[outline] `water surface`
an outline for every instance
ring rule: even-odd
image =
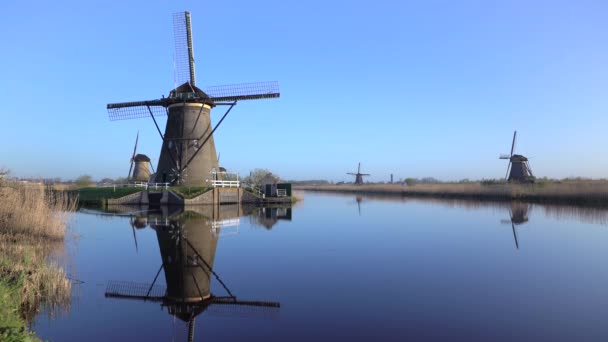
[[[194,340],[291,340],[295,337],[308,340],[470,340],[545,340],[550,341],[607,340],[608,332],[608,268],[604,267],[608,256],[608,210],[506,203],[399,199],[306,193],[302,202],[292,209],[202,208],[185,212],[176,209],[147,212],[141,208],[117,208],[118,215],[83,212],[76,214],[73,232],[79,238],[68,243],[67,273],[83,283],[74,285],[70,312],[51,319],[40,313],[33,327],[41,338],[56,341],[103,341],[112,340],[187,341],[189,319],[194,317]],[[280,308],[213,304],[207,307],[192,307],[182,301],[195,296],[234,296],[239,300],[280,304]],[[113,286],[124,298],[106,298],[106,292]],[[156,300],[125,299],[129,296],[156,296]]]

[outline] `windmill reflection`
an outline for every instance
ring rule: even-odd
[[[151,284],[144,284],[128,282],[109,282],[105,293],[106,297],[160,302],[162,306],[167,308],[169,314],[188,323],[188,341],[192,340],[194,335],[195,318],[213,305],[226,308],[239,306],[238,311],[243,311],[242,307],[248,307],[251,311],[262,310],[277,310],[281,305],[277,302],[255,301],[241,301],[233,294],[214,269],[214,259],[223,222],[232,222],[240,216],[240,207],[224,208],[210,206],[208,207],[197,207],[185,212],[169,213],[170,208],[163,209],[160,214],[150,214],[146,222],[155,230],[161,255],[162,262]],[[226,295],[218,297],[210,291],[212,277],[220,284]],[[158,284],[161,271],[164,271],[166,288]],[[136,218],[131,222],[138,222]]]
[[[506,224],[511,224],[516,249],[519,249],[519,240],[516,226],[524,224],[528,222],[528,218],[529,204],[521,202],[514,201],[509,205],[510,220],[501,220],[501,223]]]

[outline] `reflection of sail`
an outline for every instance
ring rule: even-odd
[[[509,210],[510,216],[510,220],[501,220],[501,223],[511,224],[512,228],[513,235],[516,248],[519,249],[519,240],[517,232],[516,225],[520,225],[528,222],[528,218],[529,204],[523,202],[513,201],[510,205]]]
[[[106,291],[106,297],[162,302],[170,314],[188,323],[188,339],[192,340],[194,333],[194,322],[196,317],[212,305],[225,307],[234,306],[272,310],[280,307],[278,302],[240,301],[232,293],[213,268],[215,255],[219,238],[217,223],[237,219],[241,213],[240,206],[197,206],[185,212],[180,212],[167,217],[168,209],[148,214],[148,223],[156,232],[162,263],[151,284],[139,284],[127,282],[109,282]],[[212,278],[215,278],[227,294],[226,296],[215,296],[210,289]],[[160,273],[164,270],[166,289],[157,284]]]

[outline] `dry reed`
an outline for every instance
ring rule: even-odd
[[[63,250],[67,223],[70,213],[76,209],[76,202],[59,192],[45,191],[44,186],[6,183],[0,184],[0,282],[17,289],[20,299],[19,313],[22,319],[29,322],[43,306],[51,316],[60,309],[65,310],[69,307],[71,284],[62,268],[48,260],[50,256]]]
[[[461,198],[507,200],[522,200],[556,202],[579,204],[608,204],[608,181],[570,181],[568,182],[552,182],[533,184],[520,184],[502,183],[486,185],[479,183],[455,183],[419,184],[412,186],[403,186],[399,184],[382,184],[348,185],[300,186],[296,189],[303,190],[325,191],[348,193],[397,195],[404,196],[417,196],[451,198]]]

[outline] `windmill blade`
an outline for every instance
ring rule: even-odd
[[[109,281],[107,285],[105,293],[105,297],[110,298],[131,299],[158,302],[162,302],[164,299],[166,291],[164,287],[156,285],[150,287],[150,284],[130,282]]]
[[[111,121],[150,117],[150,110],[155,116],[166,115],[166,110],[163,106],[164,102],[163,100],[154,100],[150,101],[142,101],[134,102],[116,103],[108,104],[107,107],[108,114]]]
[[[213,86],[206,88],[205,92],[211,97],[214,102],[229,102],[245,100],[250,100],[274,98],[280,97],[279,87],[278,82],[274,81],[264,82],[248,83],[227,85]]]
[[[173,13],[173,24],[175,48],[175,80],[178,85],[188,82],[193,86],[195,86],[195,79],[194,58],[192,41],[191,17],[190,12],[186,11],[186,12]]]
[[[501,154],[499,157],[499,159],[510,159],[510,156],[507,154]]]
[[[138,253],[138,244],[136,234],[134,219],[134,217],[131,217],[130,220],[130,226],[131,224],[134,240],[136,252],[137,255]]]
[[[345,174],[352,175],[357,175],[357,173],[347,173]]]
[[[269,307],[273,307],[280,308],[280,302],[264,301],[258,301],[238,300],[233,297],[225,296],[227,297],[213,297],[210,301],[214,304],[220,304],[233,305],[248,306]]]
[[[511,166],[511,161],[509,161],[506,174],[505,179],[508,180],[510,168]]]
[[[134,157],[135,159],[136,153],[138,142],[139,131],[138,130],[136,137],[136,139],[133,152],[131,160],[132,159],[133,161]]]
[[[360,164],[361,164],[359,161],[358,166],[358,173],[360,173]]]
[[[278,316],[280,309],[280,303],[276,302],[254,301],[243,301],[228,297],[213,297],[210,305],[207,307],[206,311],[212,315],[217,316],[262,316],[266,318],[272,318]]]
[[[362,174],[360,173],[361,176],[369,176],[372,174]]]
[[[132,157],[131,160],[129,172],[127,178],[127,180],[131,179],[131,174],[133,169],[134,161]]]
[[[519,249],[518,238],[515,226],[513,222],[512,223],[512,229],[514,237],[515,245],[516,245],[516,249]]]
[[[516,139],[516,135],[517,131],[514,131],[514,133],[513,138],[511,151],[510,156],[514,156],[513,155],[515,149]]]

